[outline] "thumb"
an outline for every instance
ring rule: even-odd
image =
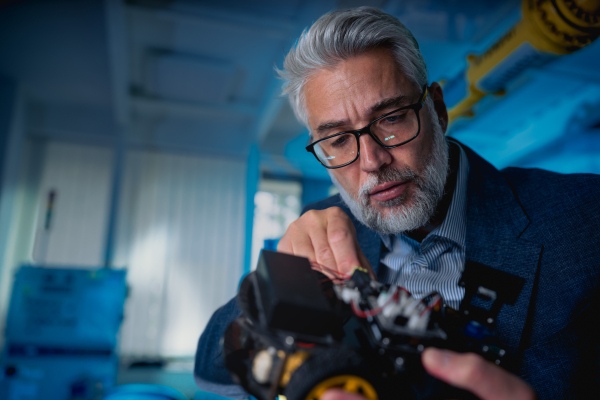
[[[484,400],[502,400],[506,399],[523,400],[530,400],[535,399],[535,394],[532,388],[525,382],[514,375],[487,361],[480,356],[473,353],[460,353],[432,348],[427,348],[422,354],[422,361],[425,368],[431,375],[453,386],[469,391]]]

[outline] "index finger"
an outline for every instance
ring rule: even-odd
[[[334,256],[337,270],[343,273],[351,273],[354,268],[361,266],[361,260],[359,254],[360,250],[357,243],[354,227],[347,215],[341,211],[333,211],[328,221],[327,228],[327,239]]]

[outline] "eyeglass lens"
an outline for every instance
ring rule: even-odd
[[[419,127],[418,119],[415,110],[411,108],[398,111],[385,117],[375,122],[370,128],[371,132],[383,146],[393,146],[411,139],[418,133]],[[314,149],[317,156],[324,165],[331,167],[339,166],[353,161],[357,158],[358,150],[358,142],[356,136],[350,133],[332,137],[315,144]]]

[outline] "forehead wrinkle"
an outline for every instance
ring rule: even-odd
[[[346,125],[350,129],[360,128],[378,116],[374,111],[380,104],[388,99],[396,97],[404,91],[397,86],[406,79],[399,72],[395,64],[384,59],[380,62],[372,63],[372,56],[381,58],[379,52],[371,52],[370,54],[358,56],[341,62],[330,68],[324,68],[314,72],[304,87],[304,98],[306,102],[309,126],[313,133],[317,135],[317,128],[321,131],[335,127],[344,130]],[[386,53],[385,58],[390,58]]]
[[[369,119],[371,114],[371,106],[361,90],[364,87],[363,82],[354,82],[343,88],[337,89],[340,93],[337,111],[339,118],[335,115],[329,122],[336,125],[336,127],[346,126],[351,129],[356,124],[360,125]]]
[[[341,100],[337,103],[338,109],[336,110],[340,117],[333,116],[330,120],[319,123],[318,127],[315,130],[316,133],[322,133],[328,130],[340,127],[351,127],[351,120],[347,117],[352,114],[359,115],[361,114],[355,101],[351,101],[349,102],[342,100],[348,97],[347,91],[352,88],[360,85],[361,81],[350,81],[342,78],[338,78],[325,84],[323,88],[327,93],[328,96],[332,96]],[[363,108],[368,109],[368,107],[360,107]],[[329,108],[335,108],[333,106]]]

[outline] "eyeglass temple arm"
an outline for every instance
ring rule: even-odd
[[[424,86],[422,98],[421,97],[420,103],[423,105],[428,95],[428,88],[426,83]]]

